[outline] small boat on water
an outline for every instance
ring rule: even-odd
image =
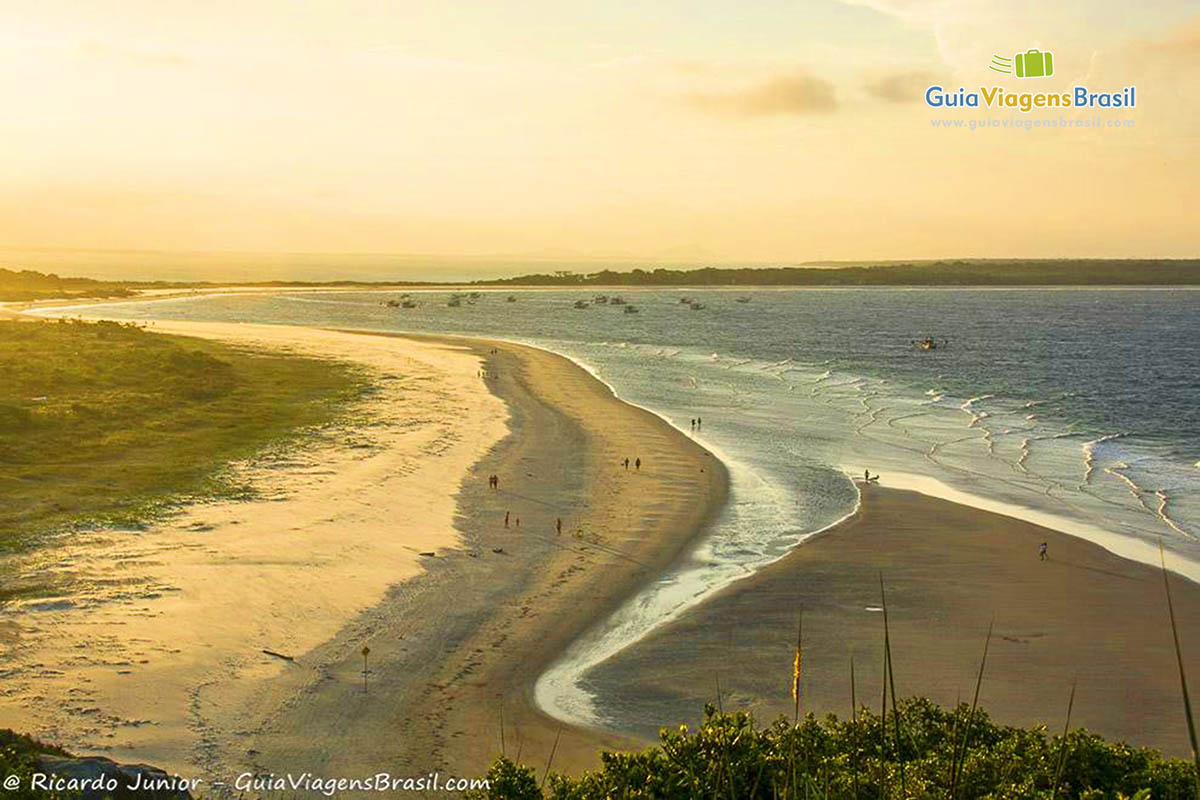
[[[400,306],[399,300],[390,299],[386,301],[385,305],[390,308],[395,308]]]
[[[924,339],[912,342],[921,350],[933,350],[938,349],[939,343],[931,337],[927,336]],[[948,344],[948,339],[943,339],[941,344],[944,345]]]
[[[751,298],[747,296],[741,296],[736,298],[736,302],[741,303],[747,303],[751,302]]]
[[[609,301],[609,305],[626,305],[626,301],[619,296],[613,296]]]
[[[461,299],[456,295],[450,298],[447,303],[447,307],[461,307]]]
[[[680,304],[690,305],[694,301],[688,297],[681,297],[679,301]]]
[[[690,310],[696,311],[703,310],[707,307],[703,303],[697,302],[691,302],[689,306]]]
[[[624,310],[623,308],[623,313],[628,314],[636,314],[640,312],[635,306],[629,305],[625,305]]]
[[[593,303],[597,305],[605,305],[609,303],[609,298],[605,295],[598,295],[593,299]]]
[[[414,301],[407,299],[401,303],[402,308],[409,309],[415,308],[417,305]]]
[[[574,302],[573,307],[576,309],[585,309],[589,307],[589,303],[584,300],[578,300]]]
[[[514,295],[510,295],[506,297],[506,302],[510,303],[514,303],[518,300],[517,299]]]

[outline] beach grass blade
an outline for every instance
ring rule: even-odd
[[[977,676],[977,680],[972,705],[965,723],[960,747],[957,742],[952,764],[950,796],[951,800],[955,800],[962,770],[965,764],[969,739],[973,721],[978,705],[979,697],[994,625],[994,619],[989,624],[983,654]]]
[[[1051,796],[1051,800],[1055,800],[1058,796],[1058,792],[1068,753],[1068,742],[1067,738],[1069,729],[1076,689],[1076,681],[1073,680],[1071,688],[1061,744],[1058,764],[1056,768],[1055,779]]]
[[[890,690],[893,716],[896,757],[899,768],[901,787],[901,797],[907,797],[907,793],[904,760],[902,754],[902,738],[901,719],[898,709],[890,644],[890,634],[888,610],[882,572],[879,575],[881,595],[881,603],[884,620],[885,640],[885,656],[887,671],[887,683]]]
[[[1170,589],[1168,573],[1165,566],[1165,556],[1162,541],[1159,540],[1160,560],[1172,634],[1180,680],[1182,698],[1194,763],[1196,770],[1195,778],[1196,784],[1196,798],[1200,800],[1200,748],[1197,744],[1197,735],[1182,655],[1177,626]]]

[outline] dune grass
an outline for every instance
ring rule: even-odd
[[[364,387],[366,378],[349,365],[276,353],[252,351],[217,342],[151,333],[134,325],[111,323],[0,321],[0,553],[21,549],[45,533],[93,523],[139,526],[184,498],[232,497],[245,492],[221,468],[295,436],[299,431],[331,422]]]

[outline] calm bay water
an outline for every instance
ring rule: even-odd
[[[871,289],[620,291],[637,315],[610,304],[574,309],[575,300],[592,300],[594,291],[485,292],[450,308],[448,292],[413,292],[416,309],[386,307],[401,293],[347,292],[238,295],[106,306],[105,316],[265,322],[376,330],[480,334],[531,343],[568,355],[589,367],[625,399],[656,411],[688,433],[692,417],[703,418],[698,437],[731,467],[732,499],[700,550],[583,640],[539,683],[538,700],[559,717],[604,722],[580,678],[591,666],[717,589],[780,556],[802,539],[853,512],[859,494],[851,478],[864,472],[932,478],[950,489],[1062,522],[1062,528],[1147,554],[1160,539],[1176,558],[1200,562],[1200,292],[1181,289]],[[946,344],[925,352],[912,343],[928,334]],[[694,311],[681,296],[705,305]]]

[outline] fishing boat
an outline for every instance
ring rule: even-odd
[[[747,303],[751,302],[751,298],[747,296],[743,296],[736,298],[736,302],[741,303]]]
[[[609,300],[609,304],[618,306],[627,304],[625,300],[619,296],[614,296]]]
[[[461,307],[461,299],[456,295],[450,298],[447,303],[447,307]]]
[[[390,308],[395,308],[400,306],[400,303],[396,300],[390,299],[386,301],[385,305]]]
[[[584,300],[578,300],[574,302],[573,307],[576,309],[585,309],[589,307],[589,303]]]
[[[624,310],[623,308],[623,313],[628,314],[636,314],[640,312],[635,306],[629,305],[625,305]]]
[[[938,346],[936,341],[931,337],[927,337],[915,343],[922,350],[932,350],[937,349]]]
[[[703,303],[696,301],[698,302],[691,302],[689,306],[690,310],[696,311],[705,309],[706,307]]]
[[[598,295],[593,299],[593,303],[597,305],[605,305],[609,303],[609,298],[605,295]]]
[[[515,303],[517,300],[515,296],[511,295],[510,295],[506,297],[506,302],[511,303]]]
[[[406,299],[401,304],[402,308],[409,309],[415,308],[417,304],[414,301]]]

